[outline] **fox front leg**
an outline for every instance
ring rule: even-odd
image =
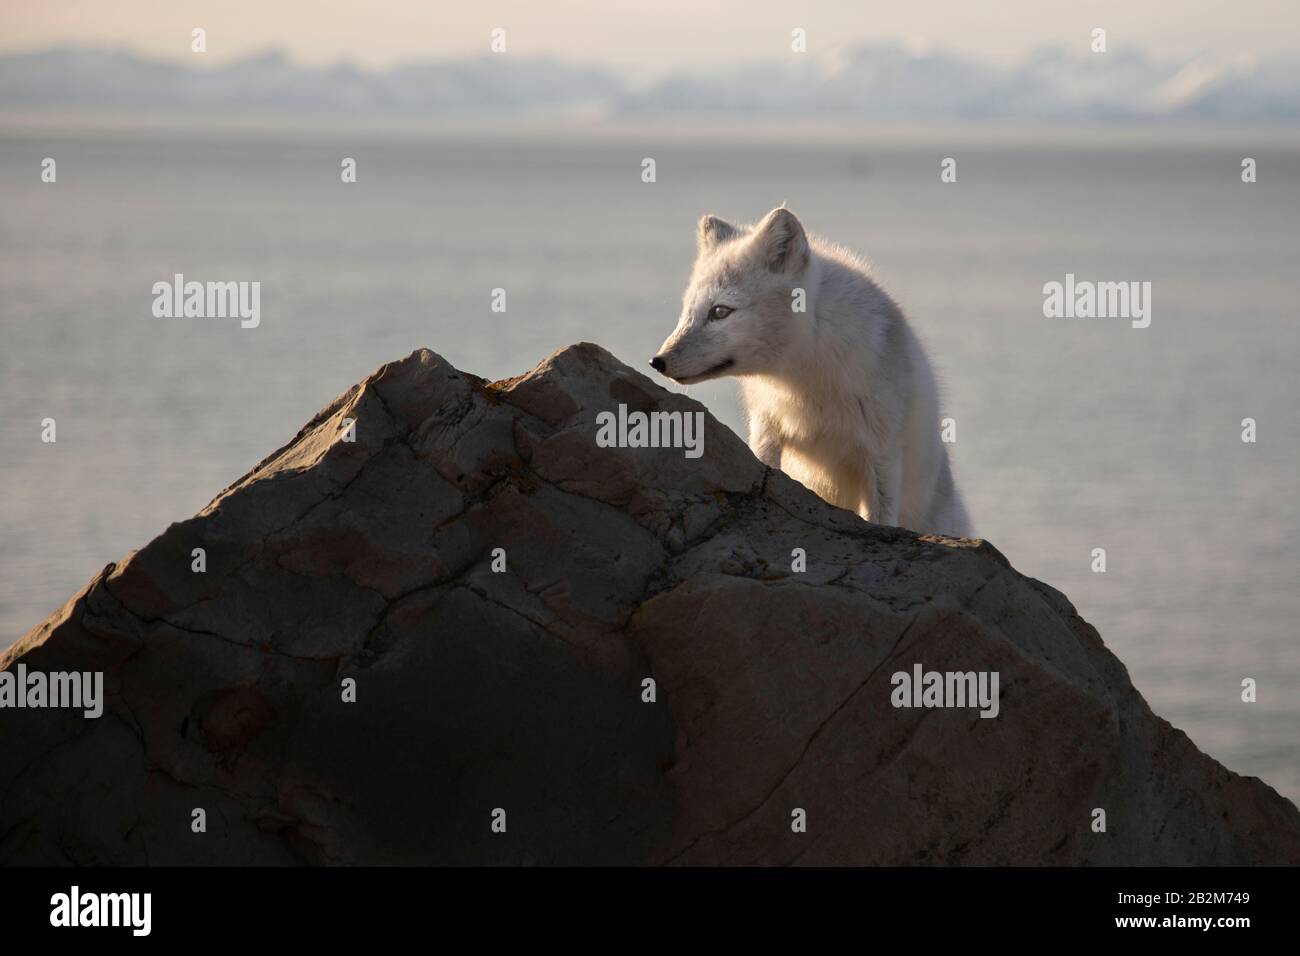
[[[767,466],[776,469],[780,469],[782,453],[782,443],[776,430],[767,418],[757,417],[750,421],[749,446],[754,455]]]
[[[902,466],[900,458],[880,462],[873,462],[868,469],[867,493],[864,503],[867,514],[862,515],[873,523],[889,526],[899,526],[899,494],[902,482]]]

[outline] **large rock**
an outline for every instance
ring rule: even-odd
[[[208,864],[224,863],[1227,864],[1300,862],[1300,812],[1265,783],[1228,772],[1150,710],[1117,660],[1061,593],[1015,572],[987,542],[931,538],[862,522],[759,463],[735,435],[708,417],[702,458],[671,449],[597,447],[597,413],[611,409],[700,411],[695,401],[665,391],[591,344],[561,350],[521,377],[488,384],[424,350],[385,367],[332,402],[291,441],[196,514],[105,571],[0,658],[36,671],[104,671],[108,705],[98,720],[67,710],[0,710],[0,858],[9,863]],[[890,675],[919,665],[938,671],[998,671],[1001,711],[991,720],[970,709],[894,708]],[[207,833],[191,832],[193,809],[206,810]],[[191,571],[193,548],[206,549],[206,572]],[[807,571],[791,571],[794,548],[807,553]],[[492,832],[495,809],[506,810],[506,833]],[[506,572],[492,571],[494,548],[505,549]],[[1106,832],[1093,832],[1094,808],[1106,810]],[[807,832],[793,831],[795,809],[806,811]],[[356,703],[341,699],[346,679],[355,680]]]

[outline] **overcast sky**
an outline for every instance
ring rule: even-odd
[[[1132,43],[1160,57],[1206,52],[1223,57],[1300,51],[1300,0],[837,0],[407,0],[0,0],[0,51],[32,50],[61,45],[115,46],[158,57],[189,59],[190,30],[199,25],[209,32],[205,63],[215,64],[277,47],[302,63],[317,65],[345,60],[373,68],[404,60],[471,55],[486,52],[492,27],[507,29],[509,52],[604,63],[634,74],[652,75],[670,68],[695,67],[788,53],[791,28],[807,29],[810,53],[830,52],[868,40],[898,40],[931,45],[989,60],[1007,59],[1044,44],[1086,47],[1092,27],[1106,27],[1112,52]]]

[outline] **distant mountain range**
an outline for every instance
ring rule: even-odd
[[[859,118],[865,120],[1060,120],[1127,121],[1150,119],[1209,121],[1293,122],[1300,118],[1300,58],[1160,60],[1134,50],[1092,54],[1044,48],[1009,66],[994,66],[946,52],[914,52],[898,43],[860,46],[829,60],[806,54],[715,70],[672,72],[647,83],[632,83],[607,68],[509,54],[405,64],[387,70],[365,71],[345,64],[327,68],[303,68],[275,51],[216,68],[199,68],[112,50],[66,49],[0,56],[0,114],[99,111],[112,114],[184,112],[193,115],[360,115],[393,117],[570,114],[610,118],[652,115],[755,117]]]

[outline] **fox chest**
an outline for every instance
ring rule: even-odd
[[[867,416],[857,399],[829,400],[771,392],[747,397],[746,405],[751,416],[764,418],[778,435],[783,446],[813,460],[829,462],[868,457],[874,443]]]

